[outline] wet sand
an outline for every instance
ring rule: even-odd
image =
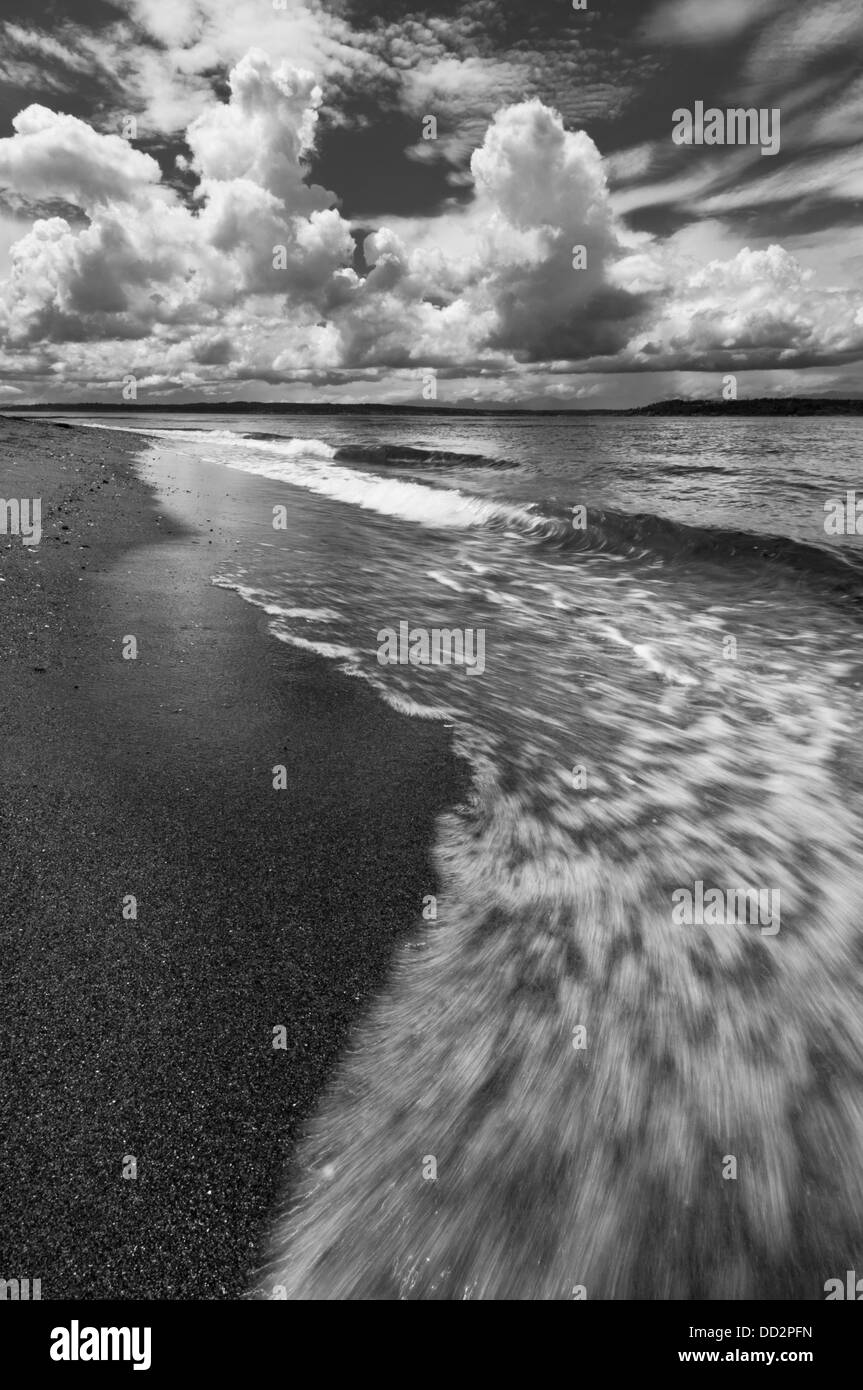
[[[263,615],[209,583],[215,546],[229,543],[202,521],[193,533],[160,508],[132,465],[143,443],[133,436],[2,418],[0,496],[41,497],[43,537],[31,550],[16,536],[0,535],[0,770],[2,777],[0,920],[3,999],[0,1032],[0,1277],[42,1278],[42,1298],[237,1298],[247,1289],[296,1143],[356,1023],[387,976],[393,945],[417,922],[423,895],[436,889],[429,851],[437,814],[464,794],[466,780],[440,724],[405,719],[323,661],[272,640]],[[287,790],[272,789],[275,764],[287,767]],[[137,660],[122,658],[127,636],[137,638]],[[127,895],[137,899],[137,919],[123,920]],[[286,1028],[286,1049],[272,1047],[273,1028]]]

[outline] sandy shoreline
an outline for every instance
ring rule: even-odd
[[[359,1016],[386,976],[393,946],[417,918],[423,894],[435,890],[429,851],[436,814],[462,795],[465,783],[441,725],[399,717],[361,685],[266,636],[264,616],[209,583],[212,556],[204,533],[193,537],[162,511],[131,465],[142,443],[133,436],[4,419],[0,495],[42,497],[43,541],[28,554],[17,536],[0,536],[0,711],[4,720],[0,940],[5,980],[0,1060],[1,1276],[42,1278],[42,1297],[234,1298],[247,1287],[294,1146]],[[279,761],[288,767],[288,790],[274,793],[270,769]],[[122,902],[131,893],[138,899],[137,921],[123,921]],[[122,638],[136,635],[140,657],[123,661]],[[287,1051],[271,1048],[275,1025],[287,1028]],[[127,1155],[137,1159],[137,1179],[122,1178]]]

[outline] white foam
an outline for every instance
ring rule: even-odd
[[[698,686],[700,683],[696,677],[669,664],[661,662],[655,655],[652,649],[645,643],[636,644],[631,642],[622,635],[617,628],[609,624],[601,624],[601,630],[614,641],[627,648],[650,670],[672,684],[683,686]]]
[[[468,496],[456,490],[430,488],[421,484],[380,477],[307,458],[302,459],[276,458],[271,462],[255,457],[229,460],[230,467],[287,483],[350,505],[432,528],[465,528],[484,525],[495,520],[511,521],[518,519],[530,526],[533,520],[531,514],[521,509],[503,506]]]
[[[310,651],[323,657],[344,662],[355,668],[360,658],[358,653],[352,648],[347,645],[308,640],[295,635],[287,631],[276,623],[269,625],[270,631],[277,639],[303,650]]]
[[[268,440],[249,438],[230,430],[156,430],[149,432],[167,440],[180,440],[191,443],[227,444],[232,447],[290,458],[305,458],[332,459],[335,455],[335,449],[322,440],[287,436],[278,440]]]
[[[282,482],[364,509],[434,528],[470,528],[494,522],[535,530],[544,520],[525,507],[491,502],[452,489],[438,488],[367,473],[333,463],[335,450],[320,439],[286,438],[275,441],[247,439],[227,431],[153,430],[132,432],[147,433],[168,441],[231,445],[222,460],[223,466]]]
[[[213,585],[236,593],[246,601],[255,606],[260,608],[269,616],[288,619],[299,618],[308,621],[330,622],[338,620],[341,616],[335,609],[323,607],[314,608],[297,606],[285,606],[275,601],[275,597],[267,591],[243,584],[238,580],[223,576],[216,576],[211,579]]]
[[[427,570],[427,576],[439,584],[457,592],[464,592],[464,586],[456,581],[453,577],[438,570]]]
[[[300,618],[307,621],[316,621],[327,622],[337,620],[340,616],[334,609],[321,608],[285,607],[275,603],[263,605],[264,612],[271,616],[276,616],[286,618]]]
[[[321,440],[287,436],[277,441],[249,438],[237,431],[221,429],[183,429],[147,428],[125,424],[113,425],[101,422],[82,422],[82,427],[138,434],[174,442],[179,441],[196,444],[223,444],[265,450],[273,449],[288,456],[317,456],[323,458],[335,457],[335,449]],[[202,461],[225,463],[224,459],[201,455]]]
[[[276,441],[255,439],[225,430],[144,429],[125,425],[109,425],[93,422],[86,427],[140,434],[172,442],[231,445],[232,455],[217,461],[223,466],[286,483],[367,510],[413,522],[431,528],[471,528],[497,522],[520,528],[503,534],[517,539],[548,522],[527,507],[488,502],[453,489],[439,488],[365,473],[330,463],[337,451],[321,440],[287,436]],[[212,456],[201,456],[202,461],[212,461]]]

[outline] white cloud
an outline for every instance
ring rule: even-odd
[[[778,18],[765,29],[749,55],[746,72],[753,79],[790,87],[813,61],[833,53],[840,53],[851,45],[858,44],[863,34],[863,11],[858,0],[822,0],[815,6],[804,0],[797,0],[792,5],[783,5]]]
[[[341,289],[337,276],[351,260],[354,244],[347,225],[329,205],[335,196],[323,189],[305,186],[302,156],[313,136],[319,91],[310,77],[253,52],[240,62],[232,75],[232,99],[228,105],[214,101],[194,124],[188,138],[201,179],[198,212],[190,211],[161,181],[158,164],[117,136],[98,134],[82,121],[31,106],[15,120],[16,135],[0,143],[0,178],[18,192],[37,198],[61,196],[79,205],[89,216],[88,224],[74,228],[65,218],[42,219],[10,249],[11,271],[3,292],[3,321],[12,342],[142,339],[159,330],[207,324],[251,295],[272,301],[248,305],[249,315],[275,318],[285,297],[316,319]],[[284,246],[286,270],[275,269],[274,250]]]
[[[32,199],[64,198],[88,211],[109,201],[124,201],[141,197],[148,188],[161,182],[161,172],[155,160],[132,147],[119,136],[99,134],[84,122],[72,116],[60,114],[34,104],[18,114],[12,122],[16,135],[0,140],[0,183]]]
[[[710,369],[749,369],[837,360],[863,353],[863,294],[818,288],[814,273],[783,248],[774,244],[762,250],[741,249],[734,257],[695,268],[684,259],[679,261],[664,247],[666,283],[651,324],[629,344],[625,355],[634,363],[660,369],[698,365]]]
[[[716,193],[693,197],[691,204],[692,210],[708,216],[722,215],[741,208],[768,206],[784,201],[793,202],[799,207],[807,200],[823,197],[841,197],[856,201],[863,198],[863,147],[858,145],[841,151],[798,160],[789,166],[770,173],[741,187],[730,186]]]
[[[251,35],[257,48],[267,54],[274,67],[284,60],[298,70],[325,72],[336,83],[343,75],[363,71],[372,76],[381,66],[352,42],[353,34],[347,21],[308,0],[287,0],[285,9],[275,10],[270,0],[117,0],[133,23],[164,46],[154,50],[133,40],[131,44],[117,44],[118,58],[127,62],[126,88],[134,97],[135,106],[156,129],[170,128],[181,131],[202,109],[201,91],[210,89],[204,75],[216,70],[234,68],[249,50]]]
[[[783,0],[709,0],[665,0],[649,16],[645,26],[645,36],[653,42],[688,45],[705,44],[733,39],[781,8]]]
[[[336,197],[321,190],[317,196],[304,186],[301,161],[313,146],[317,113],[323,95],[312,74],[283,61],[274,66],[263,50],[255,49],[244,55],[231,72],[231,100],[228,104],[214,103],[189,126],[186,137],[193,154],[193,165],[202,178],[220,181],[247,178],[292,206],[324,206]]]
[[[583,132],[567,132],[558,114],[535,99],[502,110],[494,117],[470,162],[475,194],[473,202],[429,220],[402,219],[367,240],[365,256],[374,269],[356,295],[345,320],[349,346],[368,360],[375,341],[391,356],[398,341],[416,363],[475,361],[484,354],[510,355],[526,359],[616,351],[626,340],[626,321],[640,308],[632,296],[609,280],[608,268],[629,249],[625,235],[611,208],[602,159],[593,141]],[[585,247],[586,268],[574,267],[574,248]]]
[[[723,223],[707,221],[664,240],[627,231],[608,187],[608,165],[587,133],[567,130],[559,114],[535,98],[505,106],[490,121],[469,163],[474,199],[433,218],[396,219],[366,237],[366,276],[353,270],[354,240],[332,192],[306,182],[323,94],[313,72],[256,49],[241,55],[230,74],[230,102],[208,97],[189,124],[187,139],[198,184],[191,208],[162,183],[157,163],[115,135],[100,134],[78,119],[31,106],[16,119],[14,136],[0,142],[0,178],[14,193],[35,199],[66,198],[86,213],[78,226],[65,217],[41,218],[9,248],[10,272],[0,289],[0,327],[5,345],[42,352],[42,366],[59,378],[119,382],[127,371],[162,388],[171,379],[193,389],[228,380],[274,382],[306,373],[401,371],[436,366],[516,380],[531,372],[603,369],[792,365],[808,360],[840,360],[863,348],[861,296],[829,292],[787,249],[742,247]],[[173,18],[155,8],[151,17],[177,43],[200,41],[202,7],[184,3]],[[551,400],[593,391],[594,381],[565,386],[553,377],[532,389]],[[643,167],[650,150],[642,146],[612,166],[618,173]],[[586,247],[586,269],[573,266],[574,248]],[[704,196],[712,185],[699,173],[693,188]],[[286,265],[273,261],[282,246]]]

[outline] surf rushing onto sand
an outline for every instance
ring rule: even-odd
[[[361,1026],[301,1150],[254,1289],[260,1297],[372,1299],[819,1298],[825,1279],[852,1263],[863,1233],[862,949],[856,903],[863,883],[863,711],[860,631],[863,572],[854,549],[826,542],[819,520],[822,493],[795,488],[795,460],[807,441],[790,430],[785,452],[755,473],[755,443],[737,437],[728,445],[678,421],[655,434],[637,494],[656,510],[626,508],[629,457],[645,440],[604,437],[602,480],[592,464],[543,466],[543,427],[480,452],[451,442],[355,441],[189,432],[185,442],[216,464],[269,480],[266,508],[285,504],[284,524],[215,578],[267,613],[274,636],[333,660],[407,714],[445,719],[474,776],[471,800],[441,818],[435,852],[439,884],[434,918],[409,924],[388,985]],[[681,921],[678,896],[751,890],[776,894],[772,918]],[[434,633],[463,634],[462,660],[434,661]],[[843,482],[848,440],[838,434],[822,495]],[[734,508],[735,487],[750,468],[747,508]],[[780,518],[757,499],[784,496]]]

